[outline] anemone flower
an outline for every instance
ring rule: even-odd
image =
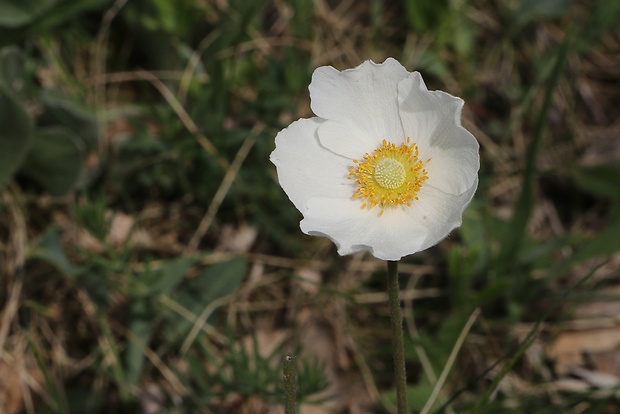
[[[299,227],[308,235],[328,237],[336,244],[339,254],[346,255],[367,250],[376,258],[393,261],[435,245],[461,224],[463,211],[472,199],[478,183],[479,158],[477,141],[460,123],[463,100],[441,91],[429,91],[419,72],[410,73],[395,59],[390,58],[380,65],[368,60],[355,68],[342,71],[326,66],[315,69],[309,89],[312,109],[317,117],[297,120],[276,135],[276,148],[269,157],[276,167],[280,185],[303,217]]]

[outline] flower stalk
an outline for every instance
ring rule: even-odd
[[[404,349],[402,318],[399,293],[400,291],[398,279],[398,261],[388,261],[387,281],[392,333],[392,340],[395,384],[397,395],[397,410],[398,414],[403,414],[407,413],[406,376]]]
[[[283,362],[283,380],[284,402],[285,414],[296,414],[297,410],[297,373],[295,361],[295,357],[292,355],[286,355]]]

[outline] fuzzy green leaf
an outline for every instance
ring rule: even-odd
[[[50,127],[45,129],[39,129],[34,138],[32,148],[25,160],[20,172],[40,185],[52,194],[57,196],[62,195],[69,191],[76,182],[82,167],[82,146],[78,137],[71,131],[63,127]]]
[[[1,127],[0,132],[0,188],[4,186],[21,164],[23,159],[29,148],[32,134],[32,121],[21,103],[0,83],[0,123]]]

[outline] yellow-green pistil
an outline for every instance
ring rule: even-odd
[[[427,172],[424,168],[424,163],[418,157],[418,146],[408,138],[406,143],[398,145],[383,140],[382,145],[371,154],[366,153],[362,161],[354,160],[354,166],[349,167],[349,178],[357,183],[357,188],[352,197],[365,200],[361,207],[371,209],[378,205],[381,207],[380,216],[384,213],[386,208],[391,206],[404,205],[410,206],[412,201],[418,199],[417,195],[424,181],[428,179]],[[431,161],[430,157],[426,162]]]

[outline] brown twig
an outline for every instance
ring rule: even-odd
[[[262,125],[254,128],[239,149],[232,163],[228,169],[218,189],[215,194],[207,211],[200,223],[196,231],[190,240],[186,249],[185,253],[192,253],[196,251],[200,242],[212,224],[221,204],[235,179],[241,166],[255,142],[257,136],[262,129]]]

